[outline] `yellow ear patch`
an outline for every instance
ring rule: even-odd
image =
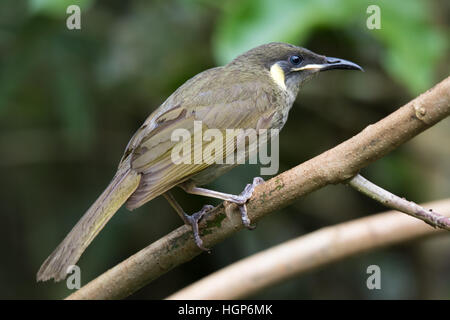
[[[285,75],[283,69],[276,63],[272,65],[270,69],[270,73],[273,80],[284,90],[286,90],[285,79]]]

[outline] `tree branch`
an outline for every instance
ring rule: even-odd
[[[450,219],[431,209],[427,210],[415,203],[407,200],[389,192],[374,184],[363,177],[359,174],[355,175],[348,183],[351,187],[390,208],[400,211],[416,218],[422,220],[431,226],[437,228],[441,228],[450,231]]]
[[[431,234],[438,234],[440,230],[430,228],[418,220],[399,213],[398,211],[390,211],[325,228],[297,238],[258,253],[232,264],[182,289],[166,298],[174,300],[193,299],[203,300],[214,299],[241,299],[285,280],[295,277],[308,271],[359,253],[395,244]],[[425,204],[441,210],[445,215],[450,216],[450,198],[445,200]]]
[[[380,158],[418,134],[446,117],[450,114],[450,77],[446,77],[442,82],[375,124],[370,125],[357,135],[335,147],[283,173],[256,187],[253,195],[247,205],[250,219],[255,222],[270,213],[286,206],[299,197],[330,184],[345,182],[357,174],[360,169]],[[126,297],[173,268],[193,258],[201,253],[194,243],[189,226],[182,226],[115,266],[68,297],[70,299],[116,299]],[[240,214],[235,205],[224,203],[214,209],[200,225],[203,240],[206,247],[211,247],[243,228],[240,218]]]

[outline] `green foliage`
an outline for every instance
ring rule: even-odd
[[[217,27],[214,42],[215,56],[220,63],[227,63],[238,54],[258,45],[272,41],[280,41],[300,44],[305,42],[317,27],[341,30],[348,33],[356,31],[363,33],[362,38],[370,36],[375,37],[385,49],[381,62],[387,72],[407,87],[412,94],[417,94],[429,88],[433,83],[433,73],[439,60],[443,55],[448,44],[445,35],[431,20],[430,3],[425,0],[395,1],[383,0],[379,1],[357,0],[335,1],[331,0],[285,0],[281,1],[263,0],[242,0],[230,2],[224,9],[224,13]],[[366,21],[370,14],[366,13],[367,7],[372,4],[380,6],[381,16],[381,29],[369,30],[366,26]]]
[[[448,44],[446,41],[447,37],[436,26],[432,24],[429,6],[429,1],[408,1],[407,7],[403,2],[397,1],[383,1],[381,6],[382,22],[382,29],[374,32],[374,36],[386,47],[386,52],[382,62],[386,70],[405,85],[414,94],[418,94],[424,91],[433,85],[433,72],[435,71],[437,63],[444,53]]]
[[[42,14],[54,17],[62,17],[66,15],[66,11],[69,5],[78,5],[82,10],[90,7],[92,3],[92,0],[29,0],[29,5],[30,11],[34,14]]]

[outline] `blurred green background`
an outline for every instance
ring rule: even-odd
[[[223,0],[149,1],[1,0],[0,6],[0,173],[2,178],[0,197],[0,299],[27,298],[34,299],[61,298],[70,293],[64,283],[35,283],[35,275],[40,265],[67,233],[110,181],[127,142],[149,113],[155,109],[184,81],[205,69],[227,63],[238,54],[257,45],[272,41],[284,41],[303,46],[322,54],[352,60],[365,68],[366,73],[337,71],[323,74],[305,86],[296,102],[280,138],[280,170],[284,171],[340,143],[388,114],[449,75],[449,39],[450,5],[449,1],[351,0],[342,1],[322,0]],[[360,255],[302,275],[250,297],[284,299],[348,298],[375,299],[450,298],[450,236],[442,235]],[[243,231],[213,248],[212,254],[204,254],[166,274],[135,294],[130,298],[162,298],[216,270],[256,252],[323,227],[379,212],[384,208],[347,187],[339,185],[325,188],[264,219],[253,232]],[[362,171],[365,176],[383,187],[417,202],[436,200],[450,196],[450,120],[446,120]],[[180,225],[181,221],[164,200],[158,198],[131,213],[122,208],[90,246],[80,260],[83,284]],[[257,166],[246,166],[232,171],[211,185],[214,189],[238,193],[259,171]],[[366,287],[366,267],[372,264],[380,265],[382,274],[382,290],[369,291]],[[177,198],[188,212],[194,212],[204,204],[218,202],[176,191]],[[68,30],[66,9],[71,3],[81,6],[81,30]],[[381,30],[369,30],[365,23],[370,15],[366,11],[370,4],[378,4],[381,10]]]

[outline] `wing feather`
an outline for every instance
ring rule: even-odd
[[[224,160],[229,152],[235,152],[235,138],[225,134],[226,130],[230,128],[255,129],[261,125],[260,119],[274,114],[267,100],[271,93],[272,86],[268,84],[251,77],[238,83],[223,83],[237,78],[230,75],[216,76],[229,80],[208,82],[200,74],[184,84],[162,105],[159,112],[155,111],[145,123],[146,127],[141,129],[135,136],[127,151],[132,154],[131,161],[132,169],[142,174],[140,185],[127,202],[127,208],[132,209],[136,208],[211,166],[214,162],[213,155],[207,153],[201,163],[194,163],[193,154],[201,153],[209,146],[209,150],[218,150],[222,146]],[[202,121],[203,134],[207,129],[219,129],[223,134],[223,141],[203,141],[199,144],[193,142],[194,121]],[[173,149],[180,150],[191,150],[189,163],[174,163],[172,156]],[[191,139],[179,141],[173,141],[172,134],[177,129],[183,129],[190,133]],[[217,68],[206,71],[219,73],[221,69]]]

